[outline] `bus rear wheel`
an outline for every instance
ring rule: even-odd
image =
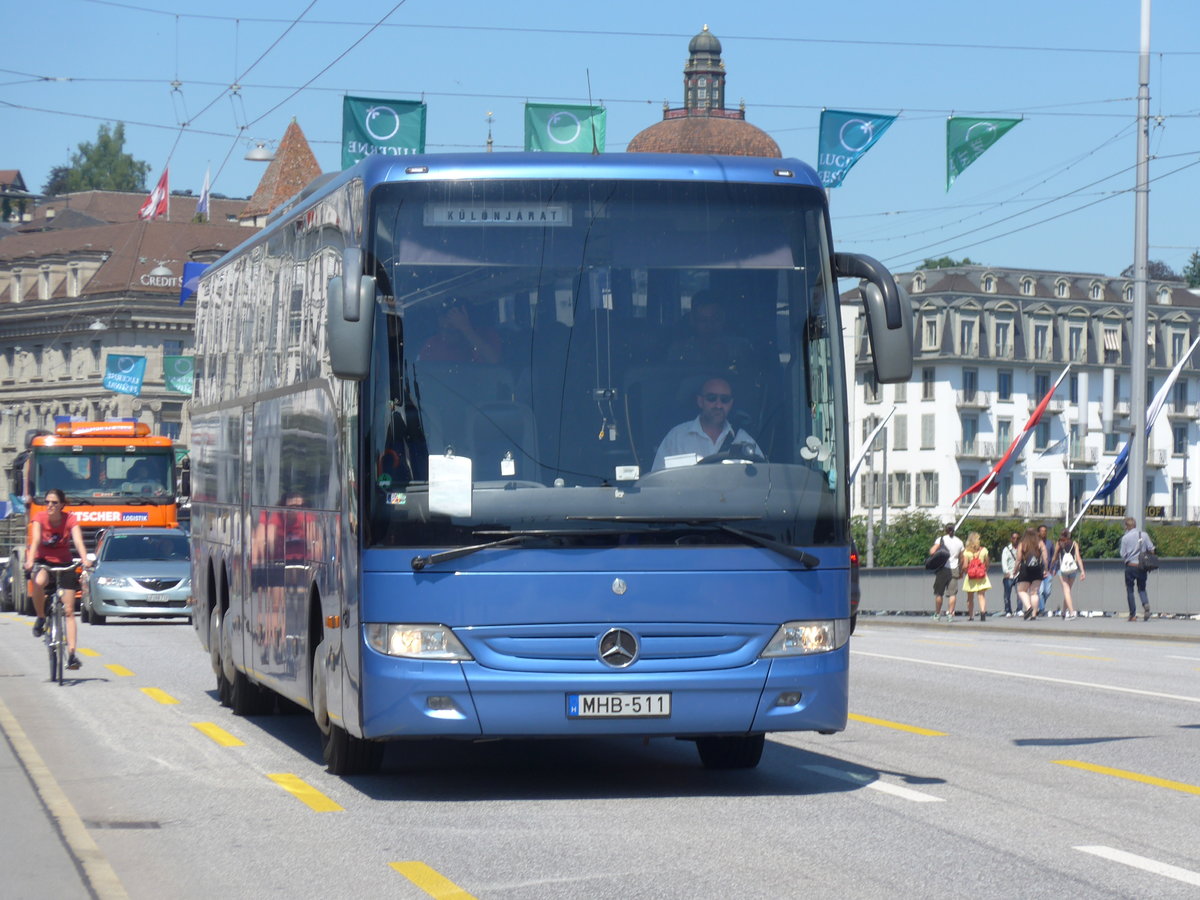
[[[705,768],[717,770],[742,769],[756,768],[764,750],[765,734],[746,735],[697,738],[696,744],[701,761]]]

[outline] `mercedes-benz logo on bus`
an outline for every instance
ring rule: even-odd
[[[629,631],[619,628],[612,628],[600,638],[598,653],[600,661],[613,668],[621,668],[628,667],[637,659],[639,651],[639,643],[637,637]]]

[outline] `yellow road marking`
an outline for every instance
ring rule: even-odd
[[[140,689],[143,693],[160,703],[164,705],[172,705],[177,704],[181,702],[164,691],[156,688],[147,687]]]
[[[268,774],[267,777],[317,812],[343,811],[343,807],[293,774],[286,773]]]
[[[1104,661],[1114,661],[1114,658],[1087,655],[1047,651],[1038,651],[1043,655],[1051,655],[1059,657],[1064,657],[1089,660]]]
[[[191,725],[220,745],[225,747],[244,746],[244,742],[218,726],[214,723],[208,722],[196,722]]]
[[[1062,765],[1079,769],[1170,789],[1182,792],[1200,795],[1200,786],[1164,779],[1124,770],[1096,765],[1072,760],[1054,760],[1056,764]]]
[[[473,896],[436,871],[425,863],[415,861],[393,862],[388,865],[403,875],[424,892],[439,900],[476,900]]]
[[[107,664],[106,667],[116,675],[124,677],[129,677],[134,675],[135,673],[120,665],[116,664]]]
[[[885,727],[926,736],[946,736],[947,733],[918,727],[886,720],[850,713],[848,718],[854,721]]]
[[[79,647],[77,649],[78,654],[92,658],[100,657],[102,655],[98,652],[89,648]]]

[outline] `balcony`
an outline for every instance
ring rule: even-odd
[[[1067,401],[1056,393],[1047,405],[1046,410],[1046,414],[1060,414],[1065,410]],[[1028,409],[1031,414],[1036,409],[1042,398],[1041,396],[1035,398],[1031,397],[1028,401]]]
[[[1196,419],[1200,409],[1197,404],[1193,403],[1178,404],[1174,403],[1168,403],[1165,410],[1168,417],[1175,419],[1185,419],[1189,420]]]
[[[956,404],[959,409],[972,409],[983,410],[990,409],[992,404],[991,396],[985,392],[977,390],[960,390],[956,392]]]
[[[965,442],[955,442],[955,454],[957,459],[992,460],[998,458],[997,445],[993,442],[976,440]]]
[[[1096,466],[1100,453],[1097,448],[1085,446],[1077,442],[1069,445],[1067,457],[1067,466],[1070,469]]]
[[[1146,466],[1153,468],[1161,468],[1165,467],[1168,459],[1168,454],[1167,450],[1149,448],[1146,452]]]

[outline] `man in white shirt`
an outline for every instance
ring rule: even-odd
[[[941,545],[950,553],[945,563],[935,574],[934,584],[935,618],[940,620],[944,596],[948,601],[947,610],[947,622],[954,623],[955,605],[962,572],[962,554],[964,547],[963,541],[955,536],[955,527],[953,523],[946,523],[944,533],[930,548],[929,553],[933,554]]]
[[[651,471],[685,465],[692,465],[705,457],[737,447],[731,458],[762,458],[763,454],[754,440],[748,433],[740,429],[735,430],[728,420],[733,404],[733,394],[729,381],[717,377],[705,381],[695,398],[700,412],[696,419],[679,424],[669,431],[658,448]]]

